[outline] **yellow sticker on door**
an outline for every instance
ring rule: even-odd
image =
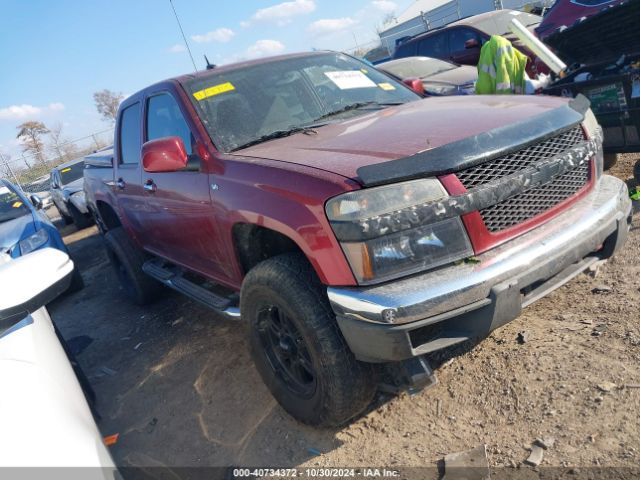
[[[234,84],[227,82],[222,84],[216,85],[193,93],[193,95],[199,102],[207,98],[214,96],[231,91],[235,90]]]
[[[71,168],[69,167],[67,168],[66,168],[62,170],[61,169],[61,173],[65,173],[71,171]]]

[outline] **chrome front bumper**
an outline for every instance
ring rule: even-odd
[[[597,260],[611,256],[625,243],[632,208],[626,185],[616,178],[604,175],[593,191],[561,214],[537,228],[479,256],[480,263],[455,265],[377,286],[353,288],[328,287],[328,296],[344,336],[358,358],[369,361],[384,361],[399,360],[442,348],[488,332],[518,316],[521,309],[567,282]],[[386,345],[390,334],[393,345]]]

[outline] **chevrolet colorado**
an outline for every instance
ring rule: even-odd
[[[85,184],[87,203],[96,220],[125,293],[141,305],[160,295],[163,283],[234,319],[241,316],[249,325],[249,343],[257,369],[276,399],[295,418],[313,425],[338,425],[363,412],[379,386],[395,389],[427,385],[435,380],[423,355],[488,333],[518,316],[522,309],[574,277],[594,262],[612,256],[626,240],[632,210],[625,183],[602,172],[601,131],[585,98],[570,100],[550,97],[486,96],[423,98],[384,74],[345,54],[315,51],[239,63],[160,82],[127,98],[119,108],[113,152],[86,157]]]

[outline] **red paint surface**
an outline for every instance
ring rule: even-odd
[[[539,38],[543,39],[552,34],[559,28],[563,26],[571,27],[579,18],[595,15],[605,8],[621,3],[622,0],[603,0],[597,5],[581,5],[570,0],[557,0],[553,6],[545,16],[540,24],[535,31]]]
[[[167,137],[149,141],[143,144],[142,149],[142,157],[143,167],[146,172],[174,172],[183,168],[187,165],[188,158],[184,143],[180,137]]]

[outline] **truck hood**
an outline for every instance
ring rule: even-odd
[[[72,194],[82,190],[83,188],[84,182],[84,178],[82,177],[78,179],[71,182],[67,184],[63,185],[62,189],[70,194]]]
[[[32,214],[27,214],[9,221],[0,223],[0,250],[9,249],[19,242],[20,240],[29,236],[35,232],[34,219]]]
[[[536,122],[536,118],[567,105],[567,99],[541,96],[459,96],[455,97],[433,97],[360,115],[354,118],[317,128],[317,134],[295,134],[289,137],[270,141],[235,152],[234,155],[277,160],[329,171],[360,182],[357,172],[359,168],[403,158],[434,149],[500,128],[523,122]]]

